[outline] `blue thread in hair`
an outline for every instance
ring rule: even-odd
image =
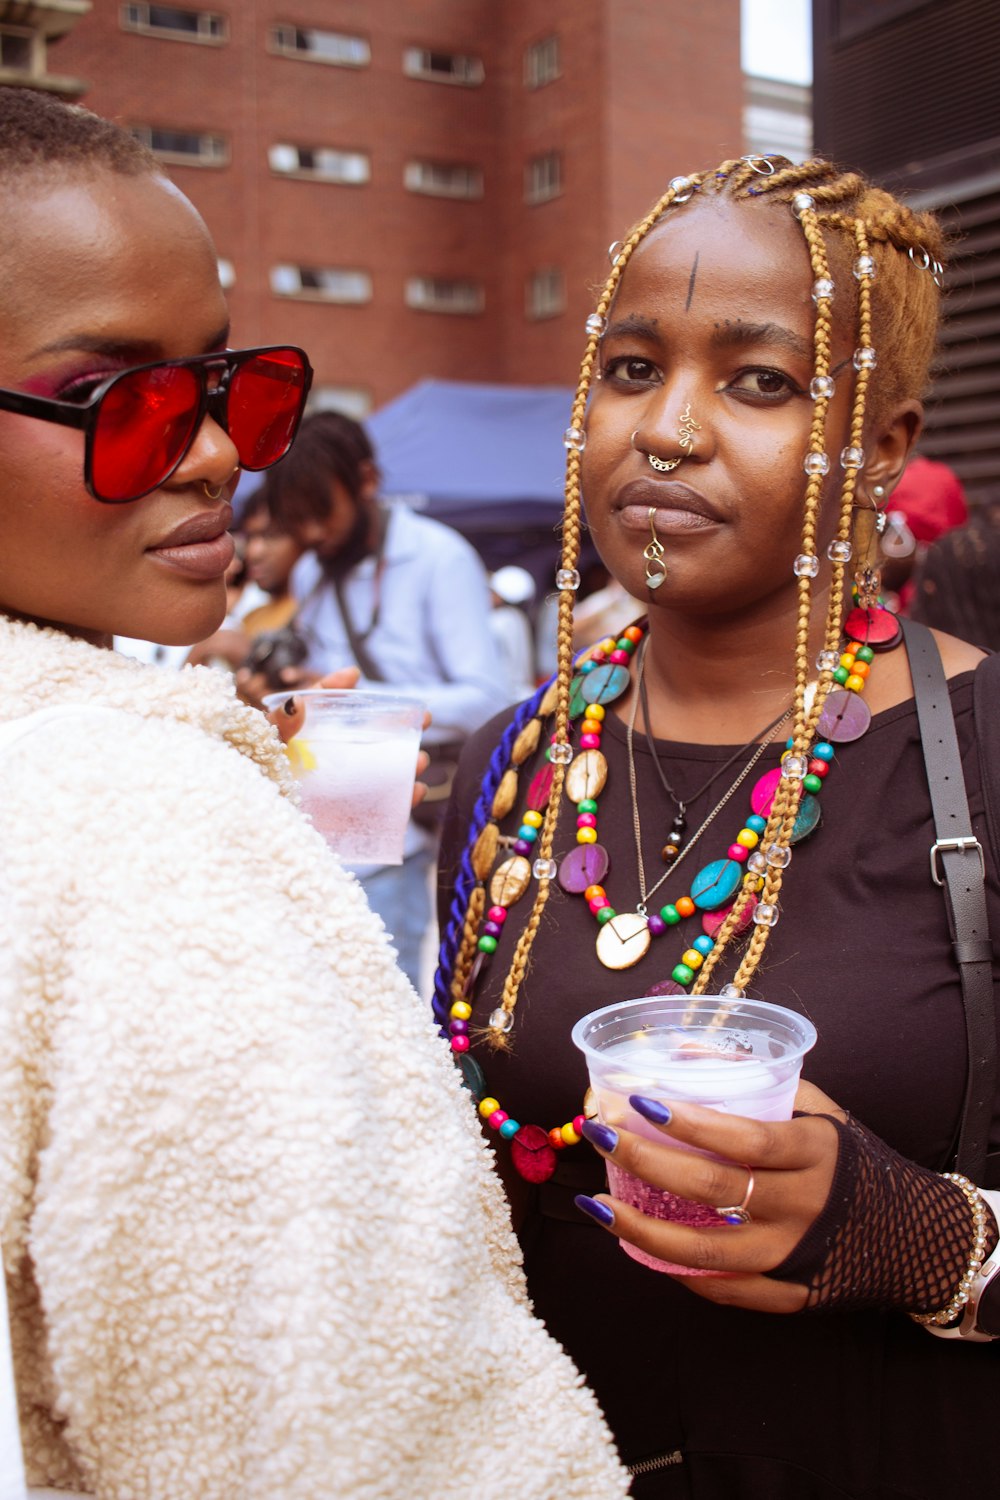
[[[471,863],[471,856],[476,840],[490,818],[493,800],[501,779],[509,764],[514,742],[521,731],[537,714],[542,699],[554,678],[541,685],[533,697],[519,707],[493,753],[486,769],[470,822],[470,831],[456,879],[447,925],[440,945],[432,1000],[433,1014],[442,1027],[446,1026],[451,1003],[450,984],[470,898],[477,882]]]

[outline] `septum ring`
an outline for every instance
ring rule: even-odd
[[[737,1225],[751,1222],[751,1217],[747,1207],[754,1189],[755,1183],[754,1174],[749,1165],[743,1164],[744,1168],[748,1174],[748,1183],[742,1201],[736,1205],[715,1208],[715,1212],[724,1220],[730,1224]]]
[[[216,501],[221,498],[227,486],[239,469],[240,465],[238,463],[220,486],[210,486],[207,481],[202,482],[202,488],[207,498],[213,501]]]
[[[678,444],[685,451],[674,459],[664,459],[647,450],[638,449],[635,441],[638,434],[638,429],[633,430],[630,440],[631,447],[638,452],[644,451],[649,464],[655,471],[663,473],[672,472],[684,459],[693,455],[693,445],[694,433],[701,430],[701,426],[691,415],[690,401],[681,413],[679,419]]]

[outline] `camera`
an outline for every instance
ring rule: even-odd
[[[251,648],[242,666],[255,674],[262,674],[270,690],[279,692],[286,684],[281,675],[285,669],[299,667],[307,657],[309,648],[306,641],[292,624],[279,630],[262,633],[254,639]]]

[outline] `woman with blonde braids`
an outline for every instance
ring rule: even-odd
[[[438,1013],[491,1139],[517,1215],[535,1307],[598,1392],[641,1497],[880,1500],[992,1493],[1000,1481],[1000,1456],[979,1440],[1000,1395],[998,1280],[990,1281],[1000,1201],[988,1166],[974,1180],[953,1171],[967,1083],[966,1017],[946,907],[927,867],[935,830],[907,652],[877,590],[877,526],[918,434],[937,326],[944,250],[938,223],[830,163],[751,157],[673,183],[612,257],[612,270],[592,317],[569,429],[557,677],[529,703],[486,726],[468,745],[444,837]],[[765,1124],[689,1106],[638,1105],[662,1131],[661,1147],[585,1116],[586,1067],[569,1038],[578,1017],[616,999],[675,992],[756,996],[806,1014],[819,1031],[791,1122]],[[988,846],[978,739],[999,727],[993,658],[937,633],[976,834],[985,852],[989,919],[1000,932],[996,852]],[[649,610],[576,664],[570,648],[576,561],[583,518],[608,569]],[[706,1207],[697,1227],[650,1218],[605,1191],[603,1158]],[[691,1273],[660,1276],[619,1252],[618,1239]],[[973,1081],[988,1118],[996,1081],[982,1049]],[[977,928],[976,962],[990,956]],[[1000,1145],[1000,1109],[987,1144]]]

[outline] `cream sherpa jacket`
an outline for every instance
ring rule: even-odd
[[[594,1400],[563,1353],[531,1316],[502,1196],[459,1078],[358,888],[295,809],[277,735],[209,669],[162,673],[46,630],[0,620],[0,719],[60,701],[112,706],[124,712],[63,717],[42,725],[0,754],[0,1223],[29,1483],[79,1486],[106,1500],[471,1500],[494,1492],[524,1500],[610,1500],[628,1489]]]

